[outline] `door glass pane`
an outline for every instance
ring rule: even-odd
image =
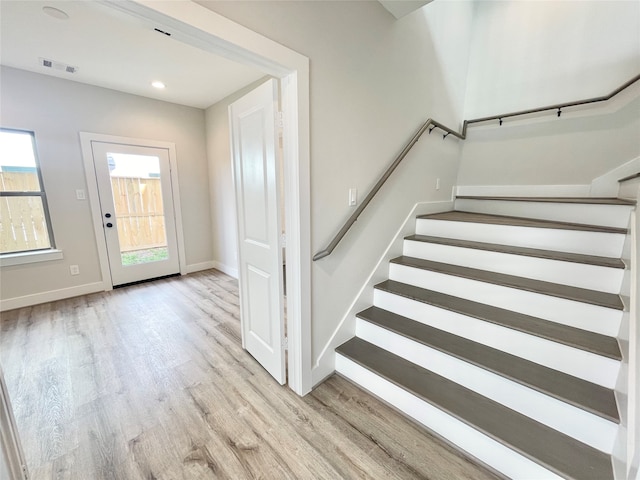
[[[117,223],[122,265],[127,266],[169,259],[168,254],[160,175],[160,159],[156,156],[137,155],[116,153],[107,153],[115,210],[114,215]]]

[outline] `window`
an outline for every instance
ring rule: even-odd
[[[0,129],[0,254],[8,254],[49,250],[55,248],[46,198],[37,158],[34,132],[5,129]]]

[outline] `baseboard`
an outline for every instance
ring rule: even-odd
[[[239,277],[239,273],[237,268],[226,265],[214,260],[214,261],[211,262],[212,266],[208,268],[214,268],[236,279],[240,278]]]
[[[499,196],[512,197],[516,196],[523,197],[586,197],[590,196],[591,185],[460,185],[456,187],[456,196]]]
[[[0,311],[6,311],[18,308],[26,307],[44,303],[56,301],[83,295],[104,291],[106,290],[104,282],[96,282],[77,286],[34,294],[6,299],[0,301]]]
[[[201,262],[199,263],[186,265],[186,273],[188,274],[210,269],[215,268],[217,268],[214,261],[209,261],[205,262]]]
[[[620,188],[619,180],[630,175],[640,172],[640,156],[633,159],[611,170],[593,180],[591,186],[591,196],[617,196]]]
[[[327,343],[314,363],[312,370],[312,383],[313,387],[321,383],[335,371],[335,348],[355,336],[355,314],[373,304],[373,286],[378,283],[388,278],[388,262],[393,258],[401,255],[404,237],[415,232],[415,216],[453,210],[453,201],[442,201],[440,202],[421,202],[414,205],[382,254],[338,325]]]

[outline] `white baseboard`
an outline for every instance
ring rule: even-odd
[[[96,282],[57,290],[53,290],[24,296],[0,300],[0,311],[6,311],[18,308],[26,307],[44,303],[56,301],[74,297],[103,291],[108,290],[103,282]]]
[[[402,254],[403,240],[405,236],[415,233],[415,220],[416,216],[453,210],[453,201],[441,201],[439,202],[421,202],[415,204],[377,262],[353,301],[314,363],[312,370],[312,383],[314,387],[323,381],[335,371],[335,348],[355,336],[355,327],[356,319],[355,314],[373,304],[373,286],[378,283],[388,278],[388,261]]]
[[[239,277],[239,273],[237,268],[235,267],[231,267],[214,260],[211,263],[212,266],[207,268],[214,268],[236,279],[240,278]]]
[[[214,261],[209,261],[205,262],[201,262],[199,263],[186,265],[186,272],[187,274],[210,269],[215,268],[217,268]]]
[[[640,172],[640,157],[637,157],[609,171],[593,180],[590,189],[590,196],[611,196],[616,197],[618,194],[620,185],[618,181],[619,180],[627,176]]]
[[[456,196],[493,196],[516,197],[586,197],[590,196],[591,185],[458,185],[456,188]]]

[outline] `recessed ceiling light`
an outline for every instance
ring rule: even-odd
[[[155,81],[150,84],[155,88],[160,89],[164,89],[166,86],[163,82],[159,81]]]
[[[69,18],[68,14],[62,10],[49,6],[44,6],[42,9],[44,13],[54,18],[62,20],[65,20]]]

